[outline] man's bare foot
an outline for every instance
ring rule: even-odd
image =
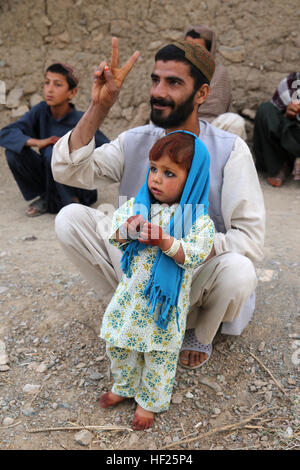
[[[281,187],[283,183],[283,178],[279,177],[275,176],[277,177],[268,177],[266,180],[271,186],[276,187]]]
[[[100,406],[101,408],[105,408],[111,406],[115,406],[119,403],[125,400],[127,398],[115,394],[112,392],[105,392],[100,398]]]
[[[266,181],[271,185],[274,187],[281,187],[289,173],[287,164],[285,163],[280,171],[275,176],[271,176],[267,177]]]
[[[132,429],[135,430],[143,430],[152,427],[154,420],[154,413],[146,410],[144,409],[139,405],[137,405],[132,424]]]
[[[43,214],[47,211],[45,199],[43,195],[41,196],[30,204],[27,209],[25,213],[28,217],[34,217],[39,216]]]
[[[180,352],[180,363],[185,366],[191,367],[195,367],[199,366],[208,358],[208,354],[203,352],[185,350]]]

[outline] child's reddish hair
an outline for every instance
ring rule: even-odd
[[[171,160],[179,165],[189,171],[192,163],[194,152],[195,143],[195,139],[192,135],[179,132],[175,133],[169,134],[159,139],[150,150],[149,160],[156,161],[160,159],[164,155],[168,155]]]

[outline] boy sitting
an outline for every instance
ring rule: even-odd
[[[44,79],[44,100],[36,105],[17,121],[3,128],[0,132],[0,145],[6,149],[6,156],[9,167],[26,201],[34,200],[29,206],[26,212],[27,216],[32,217],[39,216],[46,212],[57,213],[62,207],[74,202],[79,202],[86,205],[91,205],[97,201],[97,189],[89,190],[76,188],[57,183],[52,177],[51,162],[53,145],[67,132],[73,129],[84,113],[77,110],[71,102],[77,92],[78,79],[71,65],[56,62],[47,68]],[[109,141],[105,135],[98,130],[95,135],[97,147]],[[31,147],[38,147],[39,153],[35,152]]]

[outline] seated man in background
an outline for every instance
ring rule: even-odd
[[[45,73],[44,84],[44,101],[34,106],[17,121],[3,128],[0,132],[0,146],[4,146],[8,164],[23,196],[28,201],[35,199],[29,206],[26,212],[27,216],[32,217],[39,216],[46,212],[56,213],[64,206],[74,202],[90,205],[97,201],[97,191],[76,188],[55,182],[52,175],[51,162],[53,145],[65,134],[75,126],[84,112],[76,110],[75,106],[70,102],[77,92],[78,79],[72,67],[66,64],[56,63],[48,67]],[[95,135],[97,147],[109,141],[105,135],[98,130]],[[37,147],[41,153],[34,151],[31,147]]]
[[[283,183],[285,178],[292,172],[295,180],[300,180],[300,72],[293,72],[281,81],[271,100],[260,105],[256,113],[253,140],[253,147],[257,169],[266,172],[267,176],[266,180],[271,185],[275,187],[280,187]]]
[[[231,88],[229,75],[224,65],[216,61],[216,68],[210,86],[210,91],[206,100],[199,108],[198,114],[200,119],[204,120],[209,122],[217,127],[237,135],[246,140],[245,120],[236,113],[229,112],[231,101]],[[185,40],[197,43],[205,47],[215,58],[216,52],[216,36],[214,31],[209,27],[202,25],[190,26],[185,33]]]

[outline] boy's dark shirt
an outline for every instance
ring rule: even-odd
[[[76,109],[74,105],[70,103],[72,110],[63,117],[57,120],[53,118],[50,108],[44,100],[33,107],[17,121],[3,128],[0,132],[0,146],[17,153],[21,152],[27,140],[31,138],[40,139],[44,139],[53,136],[61,137],[76,126],[84,112]],[[99,130],[95,133],[96,148],[105,143],[109,142],[108,138]],[[42,155],[51,150],[54,146],[50,145],[39,150]]]

